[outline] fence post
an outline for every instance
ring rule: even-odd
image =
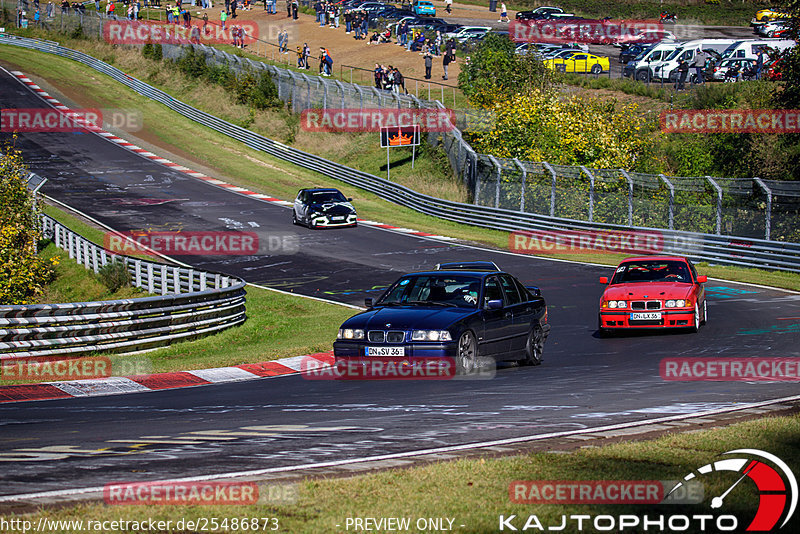
[[[501,173],[502,167],[498,161],[493,155],[489,155],[488,157],[496,169],[495,197],[495,208],[499,208],[500,192]]]
[[[772,202],[773,194],[770,188],[758,177],[754,177],[753,179],[756,184],[766,193],[767,197],[766,209],[765,218],[765,239],[770,241],[771,229],[771,214]]]
[[[520,202],[520,211],[523,212],[525,211],[525,198],[526,182],[527,172],[526,168],[517,158],[512,159],[516,165],[520,168],[522,174],[521,179],[521,187],[520,191],[521,195]]]
[[[665,184],[669,189],[670,193],[669,209],[669,213],[668,215],[669,219],[668,230],[674,230],[674,187],[664,174],[659,174],[659,177]]]
[[[584,166],[580,166],[581,170],[589,177],[590,181],[589,211],[588,214],[588,222],[593,222],[593,207],[594,203],[595,183],[595,179],[592,173]]]
[[[550,216],[554,218],[555,209],[556,187],[556,174],[554,170],[550,164],[546,162],[541,163],[547,171],[551,174],[552,180],[551,190],[550,209]]]
[[[627,182],[628,186],[628,225],[629,227],[633,226],[632,222],[633,212],[633,208],[632,204],[633,200],[633,181],[630,175],[623,169],[619,169],[620,173],[624,176]]]
[[[339,88],[341,92],[341,109],[345,109],[345,89],[342,83],[338,80],[334,80],[334,81]]]
[[[721,234],[722,202],[722,189],[712,177],[706,176],[705,178],[712,186],[716,191],[717,195],[716,212],[716,229],[715,233],[719,235]]]

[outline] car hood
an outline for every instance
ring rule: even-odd
[[[345,215],[355,213],[355,209],[350,202],[326,202],[324,203],[316,203],[308,205],[311,210],[333,215]]]
[[[631,300],[654,299],[677,299],[686,298],[691,292],[693,285],[688,283],[670,282],[637,282],[633,283],[613,285],[608,287],[604,293],[605,300]]]
[[[477,311],[477,308],[462,308],[414,305],[380,308],[373,309],[350,318],[341,326],[345,328],[357,328],[367,330],[380,330],[446,329],[454,323]]]

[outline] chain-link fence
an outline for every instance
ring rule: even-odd
[[[546,162],[525,162],[476,153],[463,138],[461,130],[465,122],[463,114],[453,129],[446,132],[429,132],[427,138],[430,146],[440,146],[447,155],[454,175],[465,183],[475,204],[584,221],[798,242],[800,238],[800,183],[761,180],[756,178],[668,177],[664,175],[638,173],[617,169],[589,169],[585,167],[550,164]],[[177,59],[190,47],[205,55],[208,64],[225,65],[237,72],[248,70],[268,72],[276,85],[280,99],[290,104],[295,114],[310,109],[387,109],[446,108],[438,101],[423,100],[414,96],[306,74],[268,64],[201,44],[164,45],[162,49],[164,58]],[[67,33],[81,25],[84,35],[101,37],[105,17],[65,12],[57,17],[50,28]]]

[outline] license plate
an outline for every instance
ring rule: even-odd
[[[630,320],[634,321],[639,320],[660,320],[662,317],[661,312],[645,312],[641,313],[631,313]]]
[[[404,347],[365,347],[365,355],[368,356],[400,357],[404,356]]]
[[[334,221],[341,221],[345,219],[345,217],[343,216],[335,216],[331,218]]]

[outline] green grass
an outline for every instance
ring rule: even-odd
[[[373,474],[341,479],[310,479],[299,483],[297,502],[283,505],[217,506],[109,506],[101,504],[85,504],[57,509],[43,509],[25,517],[35,523],[42,517],[52,520],[141,520],[147,518],[176,521],[182,519],[264,517],[277,517],[281,532],[303,533],[346,532],[345,522],[348,517],[410,517],[414,523],[418,518],[443,517],[455,518],[454,532],[465,533],[497,532],[499,516],[518,515],[515,523],[519,529],[530,514],[535,514],[545,527],[561,525],[561,514],[630,514],[654,516],[660,514],[710,514],[709,500],[728,489],[739,478],[737,473],[716,473],[703,478],[705,501],[697,505],[571,505],[510,503],[509,484],[517,480],[676,480],[705,464],[720,459],[720,453],[739,448],[754,448],[770,452],[790,464],[795,463],[800,416],[766,418],[702,432],[670,435],[653,441],[632,442],[582,449],[566,454],[537,453],[508,458],[459,460],[406,469],[393,469]],[[740,485],[726,497],[724,513],[737,515],[741,532],[754,515],[758,498],[754,483]],[[55,532],[75,532],[68,528]],[[363,532],[351,526],[350,532]]]

